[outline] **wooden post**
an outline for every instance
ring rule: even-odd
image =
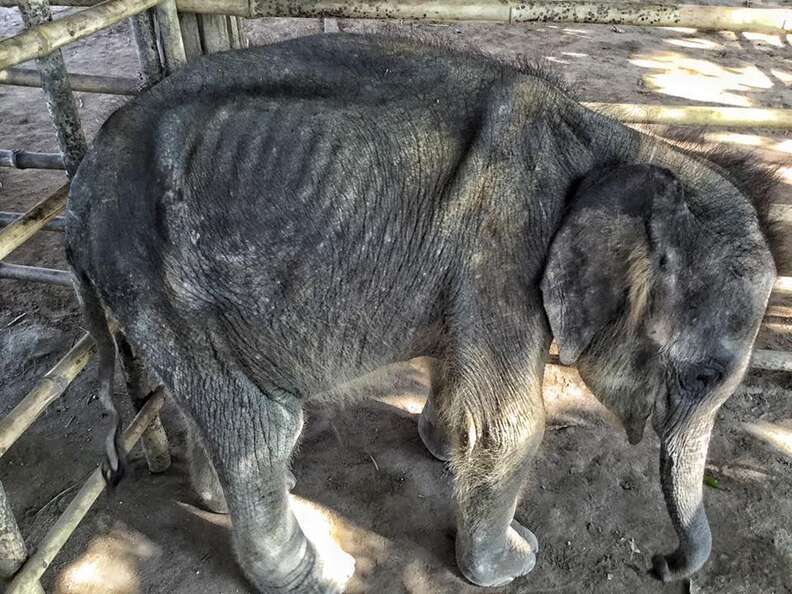
[[[239,48],[247,47],[247,42],[242,25],[241,17],[216,14],[197,14],[189,13],[180,13],[180,19],[186,54],[188,59],[193,59],[198,56]]]
[[[60,49],[40,58],[37,61],[43,89],[46,95],[48,108],[57,136],[66,169],[70,177],[74,175],[87,149],[87,143],[83,133],[75,99],[71,90],[68,73]],[[31,29],[52,21],[51,11],[47,0],[19,0],[19,6],[26,28]]]
[[[158,48],[155,24],[155,12],[152,8],[128,18],[130,27],[135,44],[141,70],[140,72],[144,89],[160,81],[164,73],[161,59]]]
[[[27,557],[26,547],[12,511],[2,484],[0,482],[0,578],[8,579],[17,571]]]
[[[162,0],[157,6],[156,11],[163,51],[165,58],[167,72],[171,73],[182,67],[186,62],[186,56],[179,23],[179,19],[176,7],[175,0]]]
[[[27,550],[2,484],[0,482],[0,586],[14,575],[27,559]],[[37,580],[29,582],[24,594],[44,594],[44,591]]]

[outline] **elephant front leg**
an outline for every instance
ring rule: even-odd
[[[477,407],[466,406],[464,415],[459,415],[454,434],[456,438],[451,464],[455,474],[455,493],[457,508],[456,556],[459,568],[467,579],[480,586],[500,586],[528,573],[534,568],[539,547],[535,535],[514,519],[515,510],[533,458],[544,433],[544,412],[539,385],[525,389],[522,397],[510,402],[502,399],[496,404],[487,404],[488,399],[477,398]],[[485,415],[480,411],[487,407],[492,408]]]
[[[457,500],[457,522],[456,555],[458,566],[465,577],[478,586],[499,586],[509,583],[515,578],[527,574],[534,568],[539,547],[537,537],[513,518],[527,470],[528,457],[523,453],[511,452],[511,459],[498,453],[482,451],[457,462],[456,496]],[[485,470],[482,466],[491,464],[512,467],[504,473],[491,466]]]

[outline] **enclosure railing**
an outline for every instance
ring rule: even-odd
[[[233,15],[246,18],[279,17],[395,18],[439,21],[460,20],[510,23],[537,21],[684,27],[772,33],[792,33],[792,9],[588,2],[561,0],[534,2],[450,2],[299,0],[123,0],[57,0],[59,5],[86,6],[86,10],[52,21],[47,0],[0,0],[0,6],[19,6],[28,30],[0,42],[0,83],[43,87],[58,135],[61,154],[0,150],[0,165],[21,168],[59,168],[73,174],[86,147],[71,89],[130,95],[176,69],[199,50],[207,51],[240,46],[242,34],[239,24],[228,21],[225,33],[219,31],[226,25],[210,19],[211,15]],[[26,562],[26,547],[0,483],[0,579],[12,578],[7,591],[18,594],[42,591],[38,580],[105,486],[99,468],[90,477]],[[589,107],[631,123],[737,126],[792,129],[792,109],[769,109],[588,103]],[[143,73],[142,85],[128,79],[75,74],[69,77],[58,48],[87,37],[128,17]],[[70,273],[2,262],[5,257],[44,228],[63,229],[59,215],[64,207],[68,184],[23,214],[0,213],[0,278],[15,278],[70,285]],[[90,337],[85,334],[0,423],[0,457],[6,452],[49,404],[61,396],[91,358],[95,348]],[[124,445],[128,450],[142,437],[151,471],[167,468],[167,442],[157,416],[165,398],[160,390],[147,401],[124,434]],[[752,356],[753,369],[792,371],[792,353],[758,350]],[[778,278],[773,293],[792,296],[792,277]],[[771,305],[766,316],[792,317],[792,308]],[[207,17],[198,42],[191,32],[196,14]],[[38,74],[10,67],[38,57]],[[176,7],[187,14],[181,28]],[[229,40],[207,38],[206,35],[229,35]],[[189,43],[183,41],[182,30],[188,33]]]
[[[20,0],[19,5],[27,31],[11,39],[22,39],[36,49],[38,73],[17,69],[0,71],[0,82],[43,87],[62,154],[35,153],[13,150],[0,150],[0,165],[21,168],[46,168],[65,169],[71,178],[87,148],[69,78],[58,48],[65,44],[52,43],[49,33],[65,31],[73,41],[130,16],[145,86],[155,83],[162,71],[151,17],[141,13],[158,2],[152,0],[134,1],[114,0],[59,21],[53,21],[47,0]],[[4,489],[0,483],[0,580],[13,578],[6,591],[26,594],[42,592],[39,578],[105,486],[98,468],[38,546],[32,558],[26,561],[27,550]],[[85,334],[17,406],[0,421],[0,457],[9,448],[52,402],[61,396],[90,359],[95,349],[92,339]],[[0,234],[0,277],[72,285],[69,272],[7,263],[2,260],[54,220],[65,206],[68,189],[68,183],[23,214],[4,221]],[[162,403],[162,393],[147,401],[124,436],[126,448],[130,448],[142,437],[149,467],[153,472],[164,471],[170,463],[167,440],[157,416]],[[184,53],[178,33],[178,24],[174,0],[164,0],[158,8],[160,41],[168,67],[172,69],[184,63]],[[128,79],[76,75],[73,80],[83,91],[134,94],[142,84]]]

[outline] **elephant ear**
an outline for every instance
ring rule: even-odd
[[[560,227],[552,241],[541,285],[545,310],[555,339],[558,345],[561,363],[573,365],[600,329],[631,312],[635,317],[646,300],[651,279],[650,252],[652,244],[647,229],[666,226],[660,222],[665,220],[683,204],[682,186],[670,171],[656,166],[643,164],[619,164],[593,171],[579,183],[569,203]]]

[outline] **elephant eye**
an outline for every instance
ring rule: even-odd
[[[665,253],[662,253],[658,261],[658,267],[661,272],[666,272],[667,270],[668,263],[668,259]]]

